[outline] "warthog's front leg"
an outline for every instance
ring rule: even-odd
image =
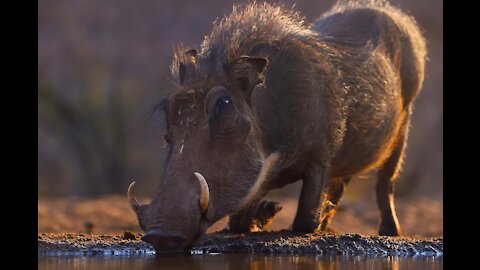
[[[330,176],[330,169],[327,167],[313,166],[303,179],[303,184],[296,216],[292,226],[292,230],[298,232],[313,232],[318,229],[321,221],[322,204],[324,197],[323,195],[325,187],[328,183]]]
[[[274,218],[279,211],[282,210],[282,206],[279,202],[271,201],[262,201],[258,209],[254,219],[255,225],[259,231],[262,230],[268,226],[272,223]]]
[[[232,232],[249,232],[262,231],[266,226],[270,225],[276,215],[282,208],[281,204],[277,202],[271,201],[262,201],[261,203],[252,205],[248,207],[229,217],[229,223],[227,231]]]

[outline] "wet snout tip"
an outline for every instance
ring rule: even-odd
[[[169,252],[182,251],[184,245],[187,239],[183,236],[175,234],[167,234],[162,232],[158,230],[150,230],[140,239],[152,245],[157,252]]]

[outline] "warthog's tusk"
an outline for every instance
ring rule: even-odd
[[[203,213],[207,210],[209,203],[209,189],[208,184],[204,177],[199,173],[198,172],[194,172],[194,174],[197,178],[199,180],[200,186],[200,195],[199,204],[201,212]]]
[[[129,186],[128,188],[127,197],[130,205],[132,209],[136,214],[139,208],[140,208],[140,204],[136,198],[134,194],[134,190],[135,182],[132,182]]]

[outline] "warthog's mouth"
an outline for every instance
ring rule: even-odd
[[[146,242],[152,245],[157,252],[165,253],[166,252],[181,252],[185,250],[186,237],[180,235],[174,234],[166,234],[159,230],[153,229],[147,232],[141,239]]]

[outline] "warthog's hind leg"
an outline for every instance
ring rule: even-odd
[[[381,220],[379,228],[379,235],[392,236],[398,236],[402,234],[395,209],[394,200],[394,195],[395,183],[402,165],[405,147],[406,147],[406,142],[408,135],[409,122],[410,118],[410,113],[408,112],[399,132],[395,148],[389,158],[378,172],[377,175],[376,194],[377,198],[377,203],[381,216]]]

